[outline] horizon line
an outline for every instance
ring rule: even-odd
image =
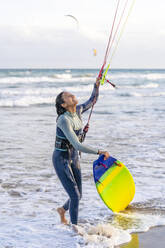
[[[83,70],[81,69],[86,70],[100,70],[100,68],[92,67],[7,67],[1,68],[0,66],[0,70],[25,70],[23,69],[32,70],[49,70],[47,69],[52,70]],[[131,67],[133,68],[126,68],[116,67],[114,68],[109,69],[112,70],[165,70],[165,68],[151,68],[147,67],[141,68],[140,67],[138,68],[134,67],[136,68]]]

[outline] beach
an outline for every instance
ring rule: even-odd
[[[136,233],[131,235],[132,237],[132,241],[127,244],[121,245],[120,248],[156,248],[154,247],[160,248],[164,248],[165,244],[165,226],[161,227],[157,227],[151,228],[148,232],[142,233]]]

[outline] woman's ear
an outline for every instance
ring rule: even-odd
[[[66,108],[66,103],[62,103],[61,106],[64,108]]]

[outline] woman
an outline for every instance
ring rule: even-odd
[[[106,159],[109,157],[109,153],[105,151],[101,151],[82,144],[82,124],[81,115],[90,108],[97,99],[99,94],[99,88],[100,84],[99,79],[97,79],[91,96],[88,101],[82,104],[78,105],[78,101],[75,96],[68,92],[62,92],[57,96],[56,101],[56,110],[58,115],[57,120],[56,140],[55,145],[55,149],[53,155],[53,161],[54,167],[59,178],[64,188],[69,196],[69,198],[63,206],[57,209],[58,212],[61,218],[61,223],[67,224],[67,221],[65,217],[65,213],[69,208],[70,219],[71,223],[77,225],[78,219],[78,213],[79,201],[82,195],[81,171],[79,162],[78,151],[86,153],[97,154],[104,154],[104,158]]]

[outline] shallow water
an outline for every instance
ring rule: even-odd
[[[95,107],[91,122],[91,127],[86,140],[86,144],[107,150],[115,157],[122,161],[129,169],[133,175],[136,186],[135,198],[127,210],[118,214],[113,214],[104,204],[99,197],[94,184],[92,172],[92,163],[97,157],[93,155],[82,154],[81,163],[83,178],[83,198],[80,203],[79,220],[79,230],[82,235],[76,235],[71,228],[60,225],[56,209],[65,201],[67,197],[55,173],[51,160],[54,144],[56,117],[54,106],[54,98],[60,91],[65,90],[73,92],[78,98],[80,102],[87,100],[98,72],[97,70],[0,70],[0,114],[1,118],[0,139],[0,201],[1,205],[0,236],[0,247],[23,247],[27,248],[48,247],[112,247],[130,240],[130,233],[136,231],[146,231],[152,226],[165,225],[165,171],[164,167],[165,161],[165,131],[164,127],[165,117],[165,70],[112,70],[108,77],[119,87],[115,90],[108,84],[101,87],[99,100]],[[85,123],[89,113],[85,113],[83,118]]]

